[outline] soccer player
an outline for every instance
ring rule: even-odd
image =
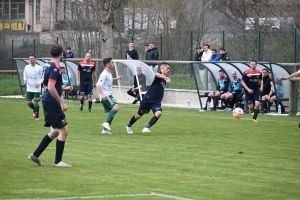
[[[40,99],[40,97],[41,85],[43,81],[43,68],[37,64],[36,63],[36,56],[32,53],[29,57],[30,64],[25,66],[23,75],[24,83],[27,87],[26,96],[26,102],[29,107],[33,110],[33,118],[35,118],[35,120],[39,120],[39,106],[38,102]],[[31,103],[33,99],[34,103]]]
[[[142,131],[144,133],[150,133],[150,132],[149,128],[153,126],[155,124],[162,114],[162,107],[161,102],[163,98],[164,94],[164,88],[166,85],[166,83],[170,83],[171,79],[167,76],[170,71],[170,65],[167,63],[163,62],[160,67],[160,71],[155,73],[155,77],[148,91],[145,95],[142,101],[138,110],[137,114],[133,116],[129,122],[126,127],[128,135],[129,134],[133,134],[132,128],[131,128],[133,124],[145,114],[148,114],[151,108],[154,115],[152,118],[146,126]]]
[[[50,132],[46,135],[44,137],[39,145],[35,151],[27,157],[41,167],[43,165],[39,159],[39,157],[47,147],[51,143],[53,139],[57,137],[56,146],[56,151],[55,160],[53,166],[56,167],[68,168],[72,167],[72,166],[63,162],[62,159],[65,143],[68,133],[67,121],[65,116],[64,111],[67,111],[67,106],[61,98],[62,90],[69,91],[73,90],[72,86],[63,87],[61,72],[59,65],[60,61],[63,56],[63,48],[59,45],[54,45],[51,49],[51,53],[52,59],[45,64],[44,71],[44,84],[47,88],[43,96],[42,102],[45,115],[45,126],[51,126]]]
[[[254,102],[254,107],[253,122],[258,122],[257,117],[259,110],[260,100],[259,102],[260,92],[263,92],[263,84],[262,73],[260,70],[256,69],[257,64],[257,60],[251,60],[250,63],[250,69],[246,70],[243,75],[242,80],[242,84],[245,90],[245,97],[246,101],[248,101],[249,108],[251,107]],[[260,85],[259,83],[260,80]]]
[[[102,101],[103,106],[106,113],[109,113],[107,117],[105,122],[101,125],[105,128],[102,130],[102,134],[111,134],[111,130],[110,126],[116,113],[119,111],[119,106],[117,102],[112,95],[113,90],[112,86],[114,81],[118,80],[122,80],[123,76],[119,76],[115,78],[114,79],[111,73],[111,72],[114,67],[114,61],[110,58],[107,58],[103,59],[103,64],[105,68],[101,74],[96,85],[97,91],[99,92],[100,98]]]
[[[92,112],[92,101],[93,87],[97,86],[96,85],[96,74],[95,63],[91,61],[91,57],[90,53],[86,53],[85,60],[80,62],[79,62],[77,74],[76,78],[78,88],[80,85],[80,100],[81,102],[80,107],[80,111],[84,110],[83,109],[84,102],[84,98],[87,93],[88,96],[88,103],[89,103],[88,107],[88,111],[91,112]],[[94,83],[93,85],[93,81],[94,79]]]

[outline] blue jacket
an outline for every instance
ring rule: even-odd
[[[220,91],[228,92],[226,91],[228,91],[230,87],[229,80],[227,77],[222,77],[221,79],[221,76],[218,80],[217,90]]]
[[[211,61],[219,61],[220,55],[217,53],[211,57]]]
[[[70,51],[68,54],[66,51],[66,56],[64,57],[69,58],[74,58],[74,56],[73,52]]]

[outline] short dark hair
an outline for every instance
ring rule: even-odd
[[[265,68],[263,69],[261,70],[263,71],[267,71],[268,72],[270,71],[266,68]]]
[[[151,44],[155,45],[154,42],[150,42],[149,45]]]
[[[145,44],[145,46],[149,46],[149,44]]]
[[[36,57],[36,55],[34,54],[30,54],[30,58],[32,55],[35,59]]]
[[[210,50],[216,52],[218,51],[215,49]]]
[[[63,51],[63,49],[61,45],[55,45],[51,48],[50,53],[52,57],[57,57],[61,55]]]
[[[225,51],[225,49],[223,48],[218,49],[221,50]]]
[[[224,70],[222,69],[220,70],[219,71],[219,72],[223,72],[224,74]]]
[[[197,46],[199,47],[196,47],[196,49],[202,49],[201,46]]]
[[[60,69],[65,68],[65,66],[60,66]]]
[[[251,62],[255,62],[257,65],[257,61],[253,59],[249,61]]]
[[[210,48],[210,45],[209,44],[206,44],[202,46],[208,46],[206,47]]]
[[[106,67],[106,65],[113,59],[111,58],[105,58],[104,57],[103,62],[104,67]]]
[[[67,47],[66,50],[71,50],[71,47]]]

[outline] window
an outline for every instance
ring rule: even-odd
[[[25,21],[25,0],[2,0],[2,2],[0,2],[0,20],[8,21],[10,20],[21,21]]]

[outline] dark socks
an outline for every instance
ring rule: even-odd
[[[130,127],[137,121],[135,118],[135,116],[133,116],[127,126]]]
[[[56,144],[56,151],[55,162],[53,163],[57,164],[62,160],[62,156],[64,149],[65,141],[61,141],[57,139]]]
[[[257,115],[258,117],[259,110],[255,109],[254,110],[253,120],[254,118],[256,121]]]
[[[273,102],[269,102],[268,105],[267,111],[270,112],[270,107],[272,106]]]
[[[211,97],[207,97],[207,99],[205,107],[207,107],[207,104],[211,102]]]
[[[88,101],[88,105],[89,103],[88,108],[89,109],[91,109],[92,105],[92,101]]]
[[[218,97],[213,97],[214,108],[217,108],[218,104]]]
[[[82,106],[83,104],[84,106],[84,100],[80,100]]]
[[[264,100],[262,100],[261,103],[261,110],[263,111],[264,110],[266,105],[266,101]]]
[[[153,116],[149,123],[145,126],[148,128],[149,128],[155,124],[157,122],[158,118],[159,117]]]
[[[222,100],[221,98],[221,100],[226,107],[230,106],[229,105],[224,97]]]
[[[39,157],[51,142],[53,140],[47,135],[45,135],[41,142],[33,154],[34,156]]]

